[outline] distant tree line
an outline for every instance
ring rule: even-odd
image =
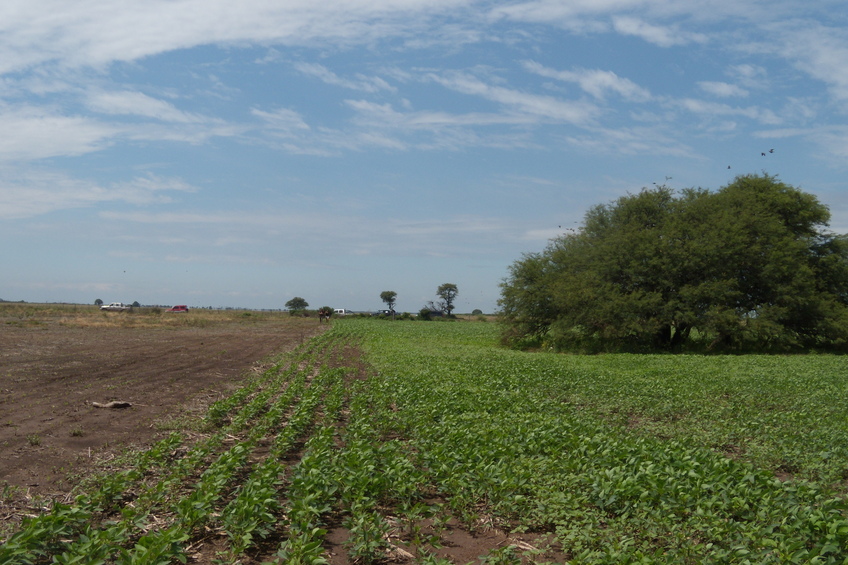
[[[436,294],[439,299],[435,301],[429,301],[419,312],[419,319],[430,319],[435,316],[453,317],[452,313],[455,307],[454,302],[459,293],[457,285],[452,283],[444,283],[437,288]],[[397,299],[397,292],[388,290],[380,292],[380,298],[386,305],[388,309],[380,312],[380,315],[396,317],[395,307]],[[304,298],[296,296],[285,303],[285,307],[291,314],[296,316],[305,314],[309,304]],[[328,306],[324,306],[318,309],[318,316],[329,318],[333,313],[333,309]],[[403,319],[409,319],[411,315],[405,314]],[[482,314],[482,311],[475,310],[475,312]],[[326,317],[321,315],[327,313]]]
[[[512,265],[501,286],[500,308],[506,327],[504,340],[515,346],[547,347],[574,351],[645,351],[668,350],[737,351],[848,350],[848,237],[827,232],[830,210],[815,197],[768,175],[741,176],[720,190],[688,189],[677,192],[663,186],[624,196],[613,202],[590,208],[580,229],[553,239],[544,251],[526,254]]]

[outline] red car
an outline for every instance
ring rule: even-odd
[[[176,305],[171,308],[165,311],[168,312],[188,312],[189,310],[187,306],[185,305]]]

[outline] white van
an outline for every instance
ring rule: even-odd
[[[336,315],[344,316],[345,315],[349,313],[350,313],[350,311],[342,308],[340,309],[335,309],[334,311]]]

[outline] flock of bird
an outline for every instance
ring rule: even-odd
[[[773,154],[775,151],[776,150],[772,148],[767,151],[769,152],[761,152],[761,156],[765,157],[766,156],[769,154]],[[729,165],[728,164],[727,169],[731,169],[731,166]]]

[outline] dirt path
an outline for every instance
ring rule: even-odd
[[[290,350],[323,328],[313,319],[299,319],[280,316],[257,321],[229,320],[211,322],[200,327],[77,327],[54,320],[0,320],[0,490],[7,484],[34,495],[52,497],[65,494],[73,487],[74,475],[82,474],[95,459],[109,456],[126,445],[146,445],[165,433],[162,421],[178,416],[192,405],[198,410],[234,387],[269,355]],[[125,409],[96,408],[91,402],[106,403],[115,399],[133,404]]]

